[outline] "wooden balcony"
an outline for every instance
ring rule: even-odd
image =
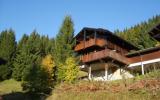
[[[90,40],[82,41],[78,44],[75,46],[74,50],[77,51],[87,48],[93,46],[98,46],[102,47],[106,44],[106,40],[102,39],[88,39]]]
[[[123,56],[118,53],[115,52],[117,51],[108,50],[110,49],[104,49],[106,50],[97,51],[99,52],[94,52],[81,56],[81,58],[80,58],[83,63],[91,62],[94,61],[106,58],[111,58],[115,60],[124,64],[129,64],[129,63],[128,59],[124,56]]]

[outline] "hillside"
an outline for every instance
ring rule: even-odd
[[[0,95],[7,94],[13,92],[21,92],[22,91],[21,82],[18,82],[12,79],[8,80],[6,80],[2,82],[0,82]]]
[[[114,81],[107,82],[103,82],[99,81],[100,82],[92,81],[78,81],[73,84],[66,83],[62,83],[62,84],[56,86],[52,93],[47,99],[48,100],[152,100],[159,100],[160,96],[160,70],[156,70],[158,71],[151,72],[147,74],[140,76],[136,76],[135,78],[131,79],[126,79]],[[15,98],[17,98],[13,100],[21,100],[22,98],[26,100],[33,98],[34,97],[30,95],[23,92],[20,83],[12,79],[10,80],[5,80],[7,81],[0,82],[0,95],[8,100]]]
[[[155,16],[151,18],[146,21],[142,22],[141,23],[136,25],[129,28],[124,29],[123,31],[117,30],[115,32],[117,35],[128,41],[141,49],[143,49],[153,47],[157,44],[157,41],[150,37],[148,33],[153,27],[159,23],[160,23],[160,15],[156,15],[158,16]]]
[[[53,93],[49,98],[48,96],[47,100],[152,100],[159,100],[160,96],[160,70],[153,72],[151,72],[143,76],[136,76],[135,78],[131,79],[125,79],[116,81],[108,82],[98,82],[80,81],[79,82],[72,84],[66,84],[64,83],[57,86],[56,87],[53,92]]]

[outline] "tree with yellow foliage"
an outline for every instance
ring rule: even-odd
[[[65,82],[63,81],[71,83],[73,82],[78,78],[79,68],[75,57],[70,57],[66,59],[65,63],[61,64],[59,64],[61,65],[57,67],[59,72],[57,74],[58,77],[57,78],[58,80],[62,80],[58,82]]]
[[[50,82],[54,81],[53,80],[54,75],[56,75],[54,73],[55,69],[54,71],[55,67],[55,63],[52,56],[49,54],[45,56],[42,60],[42,64],[41,64],[43,68],[47,71],[50,78]],[[51,84],[52,84],[52,83],[51,82]]]
[[[66,59],[64,67],[65,66],[66,66],[65,77],[64,79],[66,79],[64,80],[70,83],[74,81],[76,78],[77,80],[79,69],[77,65],[76,60],[74,57],[70,57]]]
[[[158,40],[155,46],[160,46],[160,42]]]

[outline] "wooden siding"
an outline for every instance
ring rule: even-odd
[[[157,51],[153,52],[141,55],[142,56],[138,55],[134,57],[128,58],[128,61],[131,63],[141,62],[141,60],[144,61],[151,60],[155,59],[160,58],[160,51]]]
[[[81,61],[84,63],[90,62],[98,60],[103,59],[108,57],[118,61],[125,64],[129,64],[128,59],[124,56],[123,56],[120,54],[114,51],[107,49],[105,49],[100,51],[94,52],[92,52],[88,54],[84,55],[81,56]]]
[[[105,49],[100,51],[94,52],[92,52],[81,56],[80,59],[83,63],[86,63],[98,60],[108,58],[106,57],[111,58],[115,60],[128,65],[128,64],[140,62],[142,61],[140,60],[144,61],[151,60],[155,59],[160,58],[160,51],[156,51],[151,53],[144,54],[140,56],[140,55],[135,56],[130,58],[126,57],[125,56],[118,53],[114,51],[107,49]]]
[[[108,48],[112,50],[117,50],[115,51],[123,55],[129,52],[127,51],[129,50],[127,50],[122,47],[107,40],[100,38],[95,38],[97,39],[91,38],[88,40],[84,41],[80,41],[80,43],[76,45],[74,50],[77,51],[79,51],[87,48],[93,46],[97,46],[102,47],[106,46]]]
[[[97,39],[91,38],[88,40],[84,41],[80,41],[80,43],[76,45],[74,50],[77,51],[85,49],[92,46],[98,46],[102,47],[106,45],[106,40],[102,39]]]
[[[111,49],[112,50],[117,50],[115,51],[123,55],[127,53],[128,53],[128,51],[120,46],[109,41],[107,41],[107,48]]]

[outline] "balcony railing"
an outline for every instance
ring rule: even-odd
[[[98,46],[102,47],[106,44],[106,40],[102,39],[88,39],[90,40],[82,41],[78,44],[75,46],[75,51],[78,51],[92,46]]]
[[[129,63],[128,59],[124,56],[123,56],[115,51],[107,49],[103,50],[97,52],[94,52],[81,56],[81,61],[84,63],[90,62],[102,59],[109,57],[107,58],[111,58],[118,61],[119,62],[123,63],[124,64],[129,64]]]

